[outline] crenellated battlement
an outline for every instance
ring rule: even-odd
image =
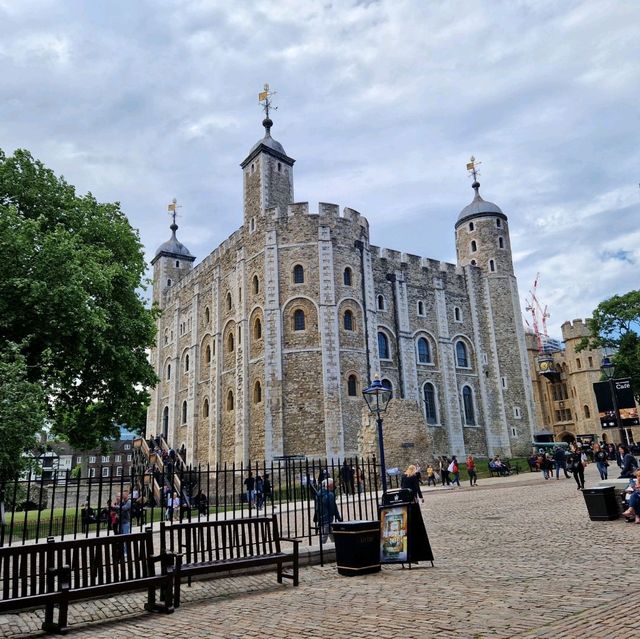
[[[378,259],[385,260],[395,267],[399,269],[403,266],[426,269],[439,272],[445,272],[454,275],[463,275],[463,268],[455,264],[442,261],[436,259],[423,257],[402,252],[392,249],[370,245],[370,252],[373,259]]]
[[[562,335],[564,340],[586,337],[590,336],[590,331],[588,323],[589,319],[582,319],[578,318],[573,320],[564,322],[561,326]]]

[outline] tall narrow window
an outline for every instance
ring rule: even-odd
[[[504,240],[502,236],[501,236],[498,238],[499,248],[504,248]]]
[[[417,312],[419,316],[424,316],[425,312],[424,311],[424,302],[420,301],[418,301],[417,306]]]
[[[212,346],[208,345],[206,346],[205,357],[205,361],[208,363],[210,363],[212,358],[211,347]]]
[[[260,318],[256,318],[255,322],[254,323],[254,338],[257,339],[261,339],[262,337],[262,329],[261,322]]]
[[[293,321],[293,327],[295,331],[305,331],[305,315],[303,309],[298,309],[294,312]]]
[[[464,342],[458,341],[456,344],[456,361],[457,367],[464,368],[468,368],[469,366],[467,348]]]
[[[168,434],[168,427],[169,411],[168,406],[165,406],[163,410],[162,423],[162,432],[165,439],[167,438]]]
[[[344,314],[343,321],[344,329],[349,331],[353,331],[354,327],[353,314],[351,310],[346,310]]]
[[[475,223],[471,222],[469,224],[469,231],[474,231],[474,224]]]
[[[167,279],[167,287],[171,287],[172,283],[172,281],[169,277],[169,279]]]
[[[168,364],[167,369],[167,380],[170,380],[171,378],[171,364]]]
[[[188,353],[185,357],[185,365],[184,369],[186,373],[187,372],[189,371],[189,357]]]
[[[347,381],[347,385],[348,395],[353,397],[358,395],[357,394],[357,379],[355,375],[350,375]]]
[[[184,425],[187,421],[187,402],[185,401],[183,401],[182,406],[182,422]]]
[[[208,325],[210,321],[210,310],[208,306],[205,309],[205,324],[207,324]]]
[[[584,417],[587,419],[591,418],[590,417],[590,410],[588,405],[584,405],[583,410],[584,408]]]
[[[233,392],[229,389],[227,396],[227,410],[229,411],[233,411],[234,409],[234,397]]]
[[[477,250],[477,244],[475,240],[474,239],[471,243],[471,250],[472,252],[476,252]]]
[[[418,363],[430,363],[431,360],[429,344],[426,338],[422,337],[419,338],[417,343],[418,355]]]
[[[304,283],[304,270],[303,266],[298,264],[294,266],[293,273],[293,279],[294,283],[298,284],[300,283]]]
[[[463,404],[465,420],[465,424],[470,425],[475,425],[475,416],[472,389],[468,386],[464,386],[462,391],[463,399]]]
[[[578,358],[576,358],[576,367],[577,369],[581,369],[581,360]]]
[[[256,381],[254,387],[254,394],[253,398],[254,404],[258,404],[261,403],[262,399],[262,392],[261,385],[260,381]]]
[[[351,268],[348,267],[344,269],[343,280],[345,286],[352,286],[352,272]]]
[[[491,272],[495,272],[496,268],[495,267],[495,263],[493,259],[489,261],[489,265],[490,269]]]
[[[384,310],[385,308],[385,304],[383,295],[378,295],[377,298],[377,309],[380,310]]]
[[[229,352],[233,352],[234,350],[234,339],[233,334],[229,334],[228,339],[228,348]]]
[[[256,296],[259,292],[259,280],[257,275],[254,275],[252,282],[253,282],[253,292]]]
[[[496,221],[496,226],[499,228],[501,228],[501,222],[500,218],[497,218]]]
[[[423,392],[425,408],[425,415],[427,423],[432,424],[438,424],[435,390],[434,385],[428,382],[424,386]]]
[[[387,338],[386,334],[382,332],[378,332],[378,341],[379,359],[390,359],[389,344],[388,338]]]
[[[232,299],[231,292],[229,292],[228,291],[226,301],[227,299],[227,309],[230,310],[232,309]]]
[[[206,419],[209,415],[209,402],[207,398],[205,398],[203,404],[202,414]]]
[[[454,317],[455,321],[460,322],[462,321],[461,316],[461,311],[459,307],[455,307],[454,310]]]

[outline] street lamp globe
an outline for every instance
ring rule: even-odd
[[[613,379],[615,374],[615,365],[608,356],[605,356],[602,361],[601,365],[601,369],[602,373],[607,380]]]
[[[371,385],[362,391],[364,398],[371,413],[379,415],[381,412],[385,412],[392,395],[392,390],[383,384],[379,378],[379,375],[376,375]]]

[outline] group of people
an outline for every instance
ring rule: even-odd
[[[244,481],[245,490],[243,496],[243,500],[250,505],[255,505],[258,510],[262,509],[269,500],[273,505],[273,492],[269,474],[265,473],[263,477],[258,473],[255,477],[250,470],[247,477]]]
[[[439,480],[442,486],[456,486],[461,487],[460,480],[460,467],[456,456],[455,455],[450,458],[446,456],[440,456],[436,458],[433,463],[428,464],[426,471],[427,486],[437,486]],[[476,463],[473,455],[468,455],[466,459],[466,468],[470,487],[477,486],[477,472]],[[415,465],[419,479],[421,479],[421,475],[419,466]]]
[[[142,525],[144,517],[144,507],[143,498],[135,487],[131,492],[126,489],[116,495],[115,499],[108,498],[104,507],[97,514],[91,506],[88,498],[83,504],[80,511],[81,526],[82,534],[88,534],[91,524],[100,523],[116,534],[127,534],[131,532],[132,519],[136,521],[138,525]]]

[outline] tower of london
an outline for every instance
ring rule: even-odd
[[[528,450],[534,428],[531,383],[516,279],[513,268],[508,218],[499,207],[480,196],[480,184],[473,181],[474,197],[455,220],[456,265],[369,244],[369,221],[355,210],[324,202],[311,211],[308,203],[294,201],[294,160],[271,135],[273,123],[268,115],[263,121],[264,135],[242,160],[243,214],[242,226],[199,263],[177,237],[175,218],[170,239],[159,247],[153,259],[153,300],[162,312],[157,320],[157,345],[150,354],[160,381],[153,391],[148,414],[147,433],[163,432],[173,447],[186,446],[189,463],[249,462],[287,455],[334,458],[364,453],[366,420],[362,391],[377,374],[394,391],[384,426],[394,441],[421,440],[410,453],[417,461],[438,454],[511,455]]]

